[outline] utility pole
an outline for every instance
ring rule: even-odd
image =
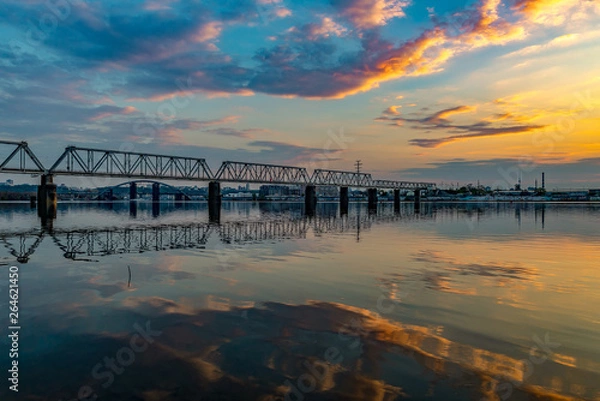
[[[355,162],[356,172],[360,174],[362,165],[362,161],[360,160],[358,160]]]

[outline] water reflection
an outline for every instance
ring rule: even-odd
[[[22,319],[22,390],[18,400],[73,400],[84,385],[90,387],[100,400],[394,400],[403,398],[446,400],[545,400],[596,399],[600,396],[599,275],[597,271],[600,207],[592,205],[424,204],[416,214],[413,205],[403,205],[398,214],[391,205],[381,205],[375,215],[362,205],[351,204],[347,214],[336,204],[319,204],[314,217],[305,216],[303,205],[267,203],[257,204],[224,203],[219,224],[211,222],[204,204],[162,205],[158,217],[150,204],[138,203],[135,217],[130,215],[129,204],[60,204],[53,226],[42,227],[35,212],[26,205],[0,205],[1,263],[21,263]],[[122,359],[138,330],[136,324],[161,332],[144,352],[135,352],[133,363],[106,369],[105,358]],[[2,386],[0,400],[15,398]],[[0,354],[0,366],[9,360],[4,352]],[[7,299],[1,299],[0,309],[7,308]]]
[[[359,209],[352,215],[337,216],[337,205],[323,205],[318,215],[311,217],[290,213],[299,210],[295,205],[260,204],[259,211],[270,214],[267,220],[236,220],[219,223],[193,223],[135,224],[107,227],[57,228],[44,224],[38,229],[28,228],[21,231],[4,230],[0,231],[0,240],[19,263],[26,263],[45,238],[49,237],[61,251],[64,258],[81,261],[94,261],[89,258],[118,254],[139,253],[172,249],[204,249],[211,236],[217,237],[222,243],[233,244],[306,238],[309,229],[317,235],[352,232],[359,241],[361,230],[369,230],[372,224],[390,223],[408,218],[399,214],[361,214]],[[152,215],[156,216],[157,204],[151,204]],[[111,204],[102,206],[113,212],[115,207]]]
[[[61,326],[44,318],[39,324],[54,340],[55,346],[47,351],[44,358],[54,363],[31,365],[26,373],[29,378],[53,377],[42,385],[36,380],[24,389],[22,396],[26,399],[69,399],[83,386],[89,386],[101,399],[122,400],[195,400],[199,398],[211,400],[280,400],[284,399],[347,400],[393,400],[407,398],[433,398],[447,400],[482,399],[493,400],[508,394],[515,400],[568,400],[564,393],[574,393],[575,397],[594,397],[589,385],[600,380],[598,372],[581,373],[573,366],[558,363],[551,359],[535,365],[528,359],[518,359],[446,339],[432,328],[390,321],[368,310],[337,303],[313,302],[302,305],[266,303],[258,307],[226,307],[220,310],[194,310],[188,306],[161,298],[126,298],[121,309],[115,311],[113,318],[134,322],[147,322],[144,328],[153,333],[152,345],[135,356],[135,364],[118,365],[118,350],[129,347],[135,330],[110,334],[82,334],[65,337]],[[105,358],[114,356],[117,352],[112,373]],[[551,358],[550,354],[543,356],[538,346],[536,358]]]

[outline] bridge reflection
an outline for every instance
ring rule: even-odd
[[[323,213],[313,217],[285,214],[279,217],[260,220],[236,220],[219,223],[206,222],[192,223],[146,224],[120,226],[65,229],[44,225],[39,229],[0,233],[0,242],[19,263],[27,263],[44,239],[49,237],[60,250],[63,258],[79,261],[94,261],[94,258],[120,254],[155,252],[177,249],[190,249],[205,250],[211,238],[223,244],[247,244],[274,241],[305,239],[310,232],[316,236],[331,234],[354,234],[359,241],[361,232],[367,231],[374,225],[409,219],[426,218],[434,214],[379,214],[357,213],[353,215],[339,217],[333,214],[334,209],[322,208]]]

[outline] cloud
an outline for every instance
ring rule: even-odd
[[[486,127],[481,124],[472,124],[474,125],[453,126],[451,127],[468,133],[448,136],[445,137],[432,139],[428,138],[420,138],[412,139],[408,142],[412,145],[424,148],[436,148],[453,142],[486,137],[491,137],[515,134],[529,133],[546,127],[545,126],[535,125],[522,125],[502,127]]]
[[[276,160],[286,164],[300,163],[325,159],[333,161],[337,159],[332,156],[342,151],[338,149],[314,148],[277,141],[251,141],[248,145],[252,147],[263,148],[259,151],[259,155],[265,154],[263,155],[271,154],[270,160],[274,155]]]
[[[439,124],[448,120],[446,119],[456,114],[469,113],[474,111],[477,109],[474,107],[468,106],[459,106],[439,111],[422,122],[425,122],[423,123]]]
[[[89,120],[94,121],[100,120],[111,117],[119,115],[125,115],[132,114],[138,112],[136,108],[132,106],[120,107],[115,106],[103,105],[92,109],[96,113],[90,117],[89,116]]]
[[[399,114],[390,114],[390,108],[383,111],[381,116],[375,119],[377,121],[387,121],[396,126],[401,126],[405,123],[412,123],[416,124],[412,128],[425,131],[438,130],[455,133],[455,134],[439,138],[416,138],[409,141],[410,145],[426,148],[436,148],[454,142],[486,137],[491,137],[532,132],[545,128],[547,126],[537,125],[511,124],[513,119],[518,117],[508,113],[493,116],[471,124],[453,124],[448,119],[454,115],[473,112],[477,109],[472,106],[461,105],[456,107],[449,108],[441,110],[433,114],[420,118],[410,118],[401,116]],[[496,125],[492,125],[492,122],[506,121],[510,124]]]
[[[513,8],[523,15],[527,20],[534,23],[542,25],[556,26],[564,24],[568,19],[573,17],[574,14],[578,14],[584,11],[588,16],[600,12],[600,7],[595,1],[583,0],[517,0]]]
[[[245,129],[239,130],[231,128],[223,127],[219,128],[215,128],[209,129],[204,130],[203,132],[220,136],[225,136],[241,138],[253,138],[253,133],[258,131],[254,129]]]
[[[448,122],[448,118],[456,114],[469,113],[474,112],[477,108],[470,106],[462,105],[460,106],[444,109],[433,114],[420,118],[412,118],[398,117],[390,118],[386,116],[399,116],[400,114],[397,110],[397,108],[402,106],[392,106],[382,112],[383,116],[375,119],[377,121],[413,122],[425,125],[445,126]]]
[[[408,6],[408,2],[399,0],[332,0],[332,3],[337,10],[354,24],[356,28],[363,29],[368,29],[384,25],[392,19],[406,16],[404,9]]]
[[[519,50],[504,55],[503,58],[524,57],[556,49],[566,48],[569,47],[594,40],[600,38],[600,30],[588,32],[567,34],[559,36],[551,40],[544,44],[529,46]]]
[[[103,3],[73,6],[72,17],[41,42],[79,69],[96,72],[101,71],[120,77],[106,89],[116,96],[160,100],[175,96],[178,91],[175,82],[182,79],[191,82],[186,87],[186,94],[202,93],[220,96],[229,94],[244,95],[259,93],[288,97],[302,97],[312,99],[336,99],[371,90],[390,80],[432,74],[443,70],[448,61],[461,54],[483,47],[504,44],[525,38],[528,31],[529,14],[537,10],[544,10],[549,4],[526,5],[523,1],[512,10],[502,6],[499,0],[486,0],[459,13],[444,17],[435,17],[435,25],[410,40],[392,42],[383,38],[379,28],[394,18],[404,17],[408,2],[393,0],[334,0],[332,4],[340,16],[350,22],[356,29],[351,31],[336,21],[333,16],[320,13],[319,20],[294,27],[288,33],[275,38],[278,42],[271,48],[257,48],[251,60],[232,55],[217,48],[216,43],[232,25],[255,26],[262,12],[270,13],[272,9],[284,10],[282,1],[211,1],[199,3],[184,0],[170,3],[165,8],[148,10],[148,3],[131,3],[114,9]],[[11,24],[19,24],[21,19],[16,17],[35,11],[30,6],[14,2],[7,6],[11,12],[0,18]],[[103,20],[100,15],[111,15]],[[289,15],[285,10],[279,15]]]
[[[384,110],[383,113],[385,115],[390,115],[395,116],[400,115],[400,112],[397,110],[403,106],[391,106]]]
[[[294,27],[287,29],[287,38],[296,41],[302,41],[307,39],[311,41],[315,41],[321,38],[339,37],[345,34],[348,30],[344,27],[336,22],[331,17],[323,17],[319,23],[311,23],[303,25],[300,28]]]

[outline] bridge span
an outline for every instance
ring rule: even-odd
[[[40,174],[41,178],[37,196],[38,208],[41,214],[55,213],[57,199],[54,176],[91,176],[151,180],[179,180],[209,183],[208,204],[212,214],[218,216],[221,208],[221,182],[292,185],[305,187],[305,203],[308,214],[313,212],[317,202],[316,186],[340,186],[340,202],[343,210],[347,210],[349,199],[348,192],[349,188],[367,188],[369,205],[372,209],[377,207],[379,189],[394,189],[394,205],[399,208],[400,201],[400,190],[414,191],[416,204],[420,204],[421,191],[435,189],[435,183],[385,180],[374,179],[371,174],[358,172],[317,169],[310,174],[306,168],[302,167],[247,162],[225,161],[214,175],[205,159],[179,156],[87,148],[68,146],[50,168],[46,169],[25,141],[17,142],[0,140],[0,173]],[[136,187],[133,181],[130,188],[131,200],[136,199]],[[158,196],[153,196],[153,201],[159,201]]]

